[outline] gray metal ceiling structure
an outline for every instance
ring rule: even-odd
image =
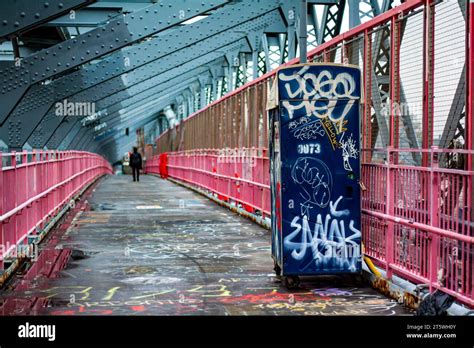
[[[125,128],[131,136],[135,130],[145,127],[149,132],[162,132],[166,126],[174,125],[193,112],[249,80],[255,78],[297,55],[298,36],[297,32],[300,1],[290,0],[142,0],[112,1],[76,0],[65,1],[9,0],[0,4],[0,41],[12,42],[11,60],[2,62],[0,74],[0,139],[8,149],[32,148],[67,149],[81,149],[105,154],[112,161],[118,160],[136,138],[125,135]],[[316,45],[329,40],[340,33],[345,10],[352,27],[391,8],[392,1],[364,0],[307,0],[308,23]],[[25,56],[19,56],[20,48],[27,48],[31,40],[24,39],[29,34],[52,28],[58,31],[63,41],[35,51]],[[93,113],[83,114],[72,109],[65,113],[57,112],[63,106],[93,106]],[[272,61],[271,50],[276,47],[280,53],[278,61]],[[164,116],[163,109],[172,110],[173,117]],[[383,38],[379,46],[383,53]]]

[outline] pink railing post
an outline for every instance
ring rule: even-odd
[[[398,145],[398,126],[396,110],[396,88],[399,79],[397,65],[398,67],[398,50],[396,47],[398,37],[397,36],[398,31],[397,28],[398,25],[395,17],[392,17],[390,23],[390,40],[391,44],[390,53],[390,98],[389,105],[390,109],[389,116],[389,143],[388,145],[396,149]],[[393,153],[396,158],[397,154]]]
[[[392,168],[393,160],[393,148],[388,145],[386,153],[387,158],[386,160],[387,166],[386,179],[387,183],[386,188],[386,214],[392,216],[394,215],[395,185],[395,168]],[[386,253],[386,274],[388,279],[392,279],[393,271],[391,265],[394,260],[394,237],[395,231],[394,226],[394,222],[390,220],[386,221],[387,226],[386,235]]]
[[[12,151],[11,156],[11,167],[15,168],[14,169],[14,185],[16,186],[18,183],[17,173],[18,173],[16,169],[17,169],[17,155],[16,151]],[[18,204],[18,193],[16,190],[13,192],[14,200],[14,206],[16,207]],[[11,193],[9,196],[9,199],[13,198],[11,197]]]
[[[466,30],[466,81],[468,82],[466,85],[467,89],[466,94],[466,135],[465,133],[466,141],[466,149],[473,150],[474,148],[474,1],[470,0],[467,13]],[[467,159],[467,169],[471,171],[473,170],[473,157],[471,153]],[[474,205],[472,205],[470,210],[474,209]]]
[[[435,145],[431,149],[431,154],[430,158],[431,162],[430,175],[430,192],[429,196],[430,218],[430,225],[434,227],[439,227],[439,174],[436,170],[439,166],[437,148]],[[430,250],[429,263],[429,269],[430,291],[433,291],[433,285],[438,283],[438,265],[439,253],[440,237],[435,234],[431,234],[429,252]]]
[[[22,192],[22,200],[27,200],[30,198],[29,195],[29,187],[28,182],[29,168],[26,164],[28,163],[28,152],[27,150],[23,150],[21,157],[22,157],[21,161],[23,166],[21,173],[22,173],[20,182],[21,181],[20,185],[17,184],[17,188],[19,186],[24,186],[21,188]],[[28,226],[28,221],[29,217],[30,209],[26,208],[22,218],[23,219],[22,223],[27,226]],[[28,243],[28,238],[24,238],[23,240],[23,244],[27,245]]]
[[[37,181],[38,175],[38,162],[39,160],[38,155],[38,151],[37,150],[33,150],[32,159],[33,164],[32,168],[32,172],[33,188],[32,196],[35,197],[38,193],[38,185]],[[34,222],[38,221],[39,216],[38,211],[39,207],[38,205],[38,201],[33,202],[34,208],[31,213],[32,217],[31,218]],[[36,227],[34,232],[33,232],[36,236],[38,233],[38,228]]]
[[[474,149],[474,1],[469,1],[467,28],[466,32],[467,38],[466,42],[467,62],[467,77],[466,110],[466,147],[469,151]],[[472,220],[474,216],[474,204],[472,203],[474,198],[474,190],[473,175],[468,175],[468,206],[470,219]],[[467,170],[473,171],[473,155],[472,153],[467,156]],[[471,299],[474,299],[474,276],[471,276]],[[470,236],[474,236],[474,228],[469,226],[469,232]],[[473,270],[474,265],[471,265],[471,273]],[[474,248],[472,244],[470,248]]]

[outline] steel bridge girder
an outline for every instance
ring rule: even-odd
[[[128,96],[123,96],[119,95],[109,97],[103,100],[98,109],[101,109],[109,107],[114,104],[120,102],[124,99],[132,97],[137,94],[147,91],[159,85],[165,81],[172,79],[178,73],[174,71],[168,71],[146,80],[142,83],[133,86],[128,89]],[[222,57],[223,52],[214,51],[210,53],[186,64],[181,67],[183,73],[192,69],[208,64],[217,59]],[[59,130],[60,134],[56,134],[55,140],[55,144],[49,144],[50,146],[54,145],[58,145],[57,141],[61,142],[63,137],[66,135],[67,130],[66,126],[62,126],[63,130]],[[247,43],[243,37],[241,40],[232,44],[228,45],[226,49],[230,50]]]
[[[71,11],[80,9],[93,3],[98,0],[50,0],[46,1],[42,0],[2,0],[2,13],[0,16],[0,42],[9,39],[9,37],[16,36],[35,27],[39,26],[56,18],[58,18]]]
[[[123,74],[104,82],[100,82],[96,86],[76,95],[71,101],[93,100],[104,91],[112,93],[115,91],[126,88],[123,82],[127,82],[131,85],[135,83],[134,77],[140,73],[147,74],[154,73],[156,74],[158,70],[163,71],[167,69],[171,69],[174,65],[181,64],[187,60],[197,55],[202,55],[213,49],[217,49],[221,46],[245,36],[245,32],[247,31],[264,29],[273,23],[281,22],[281,17],[276,10],[258,18],[252,19],[245,23],[238,25],[233,28],[236,31],[223,32],[219,34],[203,40],[200,42],[175,53],[169,54],[160,60],[151,60],[150,62],[135,69],[130,74]],[[22,131],[25,136],[16,138],[17,144],[19,148],[27,139],[36,125],[41,122],[44,114],[33,110],[29,110],[28,118],[29,122]],[[65,78],[63,82],[57,86],[56,93],[54,98],[63,97],[70,93],[70,79]],[[146,60],[150,55],[148,50],[143,50],[137,58],[138,61]],[[113,66],[109,66],[104,75],[108,77],[115,75]],[[6,138],[6,130],[0,131],[0,137]],[[98,79],[97,74],[98,68],[93,69],[96,81]],[[45,98],[44,103],[51,103],[51,98]],[[22,115],[19,110],[14,116],[18,117]],[[119,61],[123,60],[124,55],[122,52]],[[84,75],[81,71],[75,74]],[[171,46],[169,52],[174,52]],[[82,80],[87,80],[87,77],[83,77]],[[36,95],[34,99],[39,99]]]
[[[108,100],[105,99],[99,102],[97,109],[101,110],[106,108],[111,105],[121,101],[133,95],[147,90],[165,81],[170,79],[179,72],[173,71],[168,71],[161,74],[154,75],[154,77],[144,80],[144,83],[138,83],[132,86],[127,89],[127,95],[124,96],[120,91],[118,95],[111,95],[107,97]],[[212,52],[200,57],[195,60],[183,65],[179,68],[183,73],[190,69],[197,67],[201,65],[205,65],[221,57],[225,53],[217,51],[212,51]],[[233,50],[246,44],[245,38],[243,38],[227,46],[223,49],[229,50]],[[57,117],[56,120],[52,114],[48,121],[58,123]]]
[[[0,126],[3,124],[31,84],[43,81],[54,76],[98,58],[178,24],[197,15],[205,13],[228,2],[228,0],[214,0],[208,4],[200,0],[166,0],[141,10],[111,21],[105,25],[69,40],[33,54],[26,58],[22,59],[20,65],[0,72],[0,78],[5,81],[0,91]],[[157,20],[156,15],[159,14],[161,19]]]

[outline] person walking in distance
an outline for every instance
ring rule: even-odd
[[[133,147],[133,152],[130,157],[130,167],[132,168],[133,178],[134,183],[135,181],[139,182],[139,177],[140,169],[142,169],[142,159],[141,155],[138,151],[137,147]]]

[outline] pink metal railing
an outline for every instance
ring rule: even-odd
[[[159,156],[153,156],[148,158],[145,164],[144,173],[147,174],[149,173],[160,174],[160,169],[159,171],[160,165],[160,163]]]
[[[4,267],[4,259],[16,252],[18,247],[28,243],[28,237],[32,237],[53,217],[85,186],[100,176],[113,173],[109,163],[102,157],[96,154],[78,151],[39,151],[25,152],[1,153],[0,182],[1,197],[0,202],[0,272]]]
[[[231,201],[241,205],[245,209],[250,212],[260,212],[263,217],[270,215],[269,160],[266,149],[250,148],[252,149],[241,148],[237,149],[202,149],[168,153],[167,176],[204,189],[218,195],[219,199],[227,202]],[[158,156],[156,156],[146,165],[146,173],[152,173],[161,174]]]
[[[386,270],[389,278],[395,273],[415,282],[429,284],[430,289],[440,289],[456,297],[463,302],[473,306],[474,300],[473,274],[474,270],[474,223],[471,215],[472,201],[471,195],[474,172],[467,170],[440,168],[438,159],[441,155],[450,154],[469,157],[474,156],[474,150],[439,149],[434,147],[429,150],[415,150],[403,149],[365,150],[373,152],[382,151],[386,154],[384,163],[367,163],[362,165],[362,181],[367,188],[362,195],[362,210],[363,214],[362,231],[365,253]],[[423,167],[397,164],[396,159],[402,152],[423,152],[430,159],[431,167]]]
[[[151,173],[158,174],[163,178],[167,178],[168,176],[168,168],[167,166],[168,162],[168,157],[167,153],[163,153],[157,156],[150,156],[147,160],[145,166],[144,173],[146,174]]]

